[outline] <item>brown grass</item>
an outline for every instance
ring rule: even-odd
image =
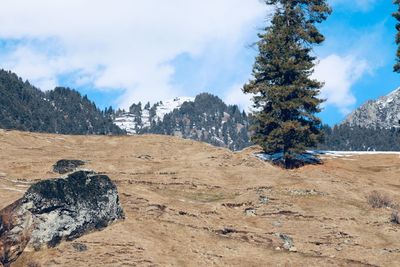
[[[395,202],[388,196],[381,193],[377,191],[373,191],[367,196],[367,200],[370,205],[374,208],[385,208],[389,207],[390,208],[394,208],[397,206]]]
[[[259,152],[259,148],[253,147],[237,153],[188,140],[164,136],[67,136],[0,131],[0,173],[4,173],[5,178],[0,178],[0,210],[22,196],[31,181],[59,176],[51,171],[53,164],[63,158],[73,158],[87,161],[87,168],[106,174],[116,182],[126,216],[126,220],[113,224],[102,231],[86,235],[75,241],[88,245],[90,249],[82,252],[76,251],[70,242],[62,242],[59,247],[35,251],[26,249],[12,267],[26,267],[27,262],[35,261],[43,266],[78,267],[164,266],[265,266],[267,258],[269,266],[400,266],[400,252],[394,249],[389,253],[382,253],[387,248],[397,248],[399,237],[398,226],[390,222],[391,210],[367,210],[367,194],[375,189],[400,204],[399,155],[357,155],[346,157],[324,156],[324,164],[286,171],[255,158],[253,153]],[[286,251],[277,233],[286,234],[293,239],[297,253]],[[256,209],[256,216],[245,216],[246,208]],[[299,194],[295,192],[321,192],[313,195]],[[260,202],[260,196],[268,197],[269,203]],[[139,155],[151,155],[147,160]]]
[[[28,267],[41,267],[41,265],[39,263],[32,261],[28,263],[27,266]]]

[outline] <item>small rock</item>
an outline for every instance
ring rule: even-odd
[[[268,204],[269,202],[269,198],[265,196],[261,196],[259,197],[260,203],[264,204]]]
[[[84,161],[80,160],[71,160],[64,159],[57,161],[53,166],[53,171],[60,174],[63,174],[74,171],[75,170],[79,167],[84,165],[85,163]]]
[[[150,155],[144,154],[139,156],[136,158],[147,160],[151,160],[152,158],[152,156]]]
[[[288,250],[290,250],[290,248],[294,247],[293,239],[289,236],[281,233],[276,233],[275,235],[281,239],[284,243],[283,242],[283,247]]]
[[[223,235],[226,235],[231,233],[235,233],[238,231],[232,228],[223,228],[222,230],[216,231],[219,233]]]
[[[278,221],[273,221],[272,224],[274,227],[281,227],[282,225],[282,223]]]
[[[72,246],[76,251],[81,252],[82,252],[87,250],[87,246],[85,244],[79,243],[73,243]]]
[[[289,248],[289,251],[292,252],[297,252],[297,248],[293,246]]]
[[[256,216],[256,210],[253,208],[246,208],[245,211],[246,216]]]

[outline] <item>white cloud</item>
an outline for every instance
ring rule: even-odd
[[[242,92],[243,84],[239,84],[232,86],[227,92],[224,98],[224,101],[228,104],[234,105],[238,105],[241,109],[246,111],[247,112],[251,110],[252,104],[252,95],[250,94],[245,94]]]
[[[345,56],[343,57],[333,54],[321,59],[315,68],[315,72],[313,74],[313,78],[325,83],[321,91],[320,97],[327,100],[323,103],[323,107],[330,106],[336,107],[342,115],[347,115],[354,107],[356,103],[356,99],[352,91],[353,85],[365,74],[371,72],[371,69],[366,60],[357,58],[353,56]],[[252,94],[244,94],[241,89],[244,84],[237,84],[228,89],[224,98],[225,102],[229,104],[237,104],[242,109],[248,111],[252,109]]]
[[[5,57],[2,62],[5,66],[12,65],[12,70],[17,73],[28,74],[22,78],[26,78],[29,77],[30,81],[33,81],[35,86],[44,90],[49,90],[54,88],[57,84],[56,74],[57,74],[59,62],[54,58],[50,58],[46,55],[38,53],[32,50],[29,46],[23,45],[18,45],[13,52]]]
[[[153,101],[166,98],[182,93],[171,85],[171,78],[175,70],[170,61],[182,53],[198,57],[207,55],[207,51],[217,46],[224,50],[220,52],[226,54],[226,49],[236,51],[245,44],[244,35],[265,17],[265,4],[258,0],[206,0],[202,1],[192,0],[116,0],[112,1],[102,0],[35,0],[4,0],[1,5],[0,14],[0,40],[17,40],[14,48],[4,53],[0,52],[0,66],[12,70],[47,90],[53,87],[61,75],[74,74],[75,85],[90,84],[101,90],[126,89],[120,100],[120,105],[125,107],[137,100],[148,100]]]
[[[208,80],[218,79],[218,73],[212,73],[216,65],[225,65],[219,70],[235,73],[237,68],[248,69],[237,61],[238,55],[243,53],[243,48],[249,44],[249,32],[253,34],[256,26],[265,19],[266,9],[265,4],[258,0],[168,0],[117,0],[113,1],[99,0],[34,0],[3,0],[0,11],[0,40],[15,40],[12,46],[0,52],[0,67],[12,70],[41,88],[47,90],[57,85],[61,76],[67,76],[74,81],[70,86],[80,86],[91,85],[100,90],[125,89],[125,93],[118,100],[119,106],[126,107],[133,102],[155,101],[188,94],[171,82],[175,69],[171,62],[176,57],[185,53],[191,57],[205,59],[196,74],[203,83],[199,83],[199,90],[203,91]],[[364,51],[352,56],[341,57],[334,54],[321,59],[313,77],[326,82],[321,95],[328,100],[325,105],[332,105],[338,108],[342,114],[348,113],[353,106],[356,100],[351,90],[352,86],[370,67],[366,61],[358,58],[365,58],[365,54],[374,54]],[[233,77],[231,86],[226,84],[220,87],[228,89],[220,93],[228,104],[237,104],[246,111],[251,105],[250,96],[242,93],[240,80]],[[348,5],[364,10],[370,7],[376,0],[331,0],[332,5]],[[374,42],[368,41],[362,43],[369,44]],[[250,37],[254,41],[255,35]]]
[[[319,64],[316,67],[313,77],[320,81],[326,82],[321,92],[321,97],[327,100],[324,104],[326,106],[331,105],[337,107],[342,114],[345,115],[349,113],[356,103],[356,99],[351,90],[354,83],[358,81],[366,72],[370,72],[371,69],[366,60],[356,58],[353,56],[347,56],[343,57],[333,54],[320,60]]]

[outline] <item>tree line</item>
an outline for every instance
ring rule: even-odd
[[[82,97],[77,91],[67,88],[58,87],[51,91],[43,92],[31,85],[28,81],[24,81],[15,74],[9,71],[0,70],[0,128],[39,132],[66,134],[122,134],[125,132],[118,128],[113,122],[111,117],[107,115],[85,96]]]

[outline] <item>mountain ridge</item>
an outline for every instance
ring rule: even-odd
[[[28,81],[24,81],[14,73],[10,71],[0,70],[0,128],[21,130],[26,131],[68,134],[122,134],[125,132],[113,124],[111,118],[99,109],[86,96],[82,96],[79,92],[69,88],[57,87],[53,90],[44,92],[31,85]]]
[[[356,126],[368,128],[380,128],[389,129],[393,127],[400,128],[400,87],[391,92],[387,95],[380,97],[375,100],[370,100],[349,114],[341,124],[347,124],[350,126]]]
[[[151,109],[149,101],[144,108],[145,109],[141,109],[141,102],[131,105],[129,111],[121,110],[117,112],[113,122],[122,129],[126,130],[129,136],[138,133],[142,128],[151,126],[152,120],[159,121],[157,120],[163,121],[165,115],[174,111],[174,109],[179,109],[184,102],[192,102],[196,99],[193,97],[177,97],[164,101],[160,101],[154,104]],[[140,110],[136,110],[139,108],[140,106]]]
[[[200,93],[195,98],[191,97],[177,97],[171,100],[157,102],[152,107],[148,102],[143,109],[141,102],[132,104],[128,111],[122,110],[118,110],[115,114],[114,123],[131,134],[146,134],[150,133],[155,134],[171,135],[205,142],[214,145],[228,148],[232,150],[239,150],[251,145],[250,141],[249,124],[250,117],[236,105],[227,105],[218,97],[208,93]]]
[[[73,89],[58,87],[53,90],[45,92],[39,90],[10,71],[0,70],[0,128],[36,132],[83,135],[92,134],[108,135],[119,134],[157,134],[177,136],[204,142],[236,151],[252,145],[250,140],[252,115],[240,110],[238,106],[225,104],[220,98],[208,93],[203,93],[194,97],[178,97],[164,102],[160,101],[152,105],[148,103],[144,106],[140,103],[132,104],[128,111],[120,110],[115,111],[110,107],[102,111],[89,99]],[[333,127],[325,126],[321,127],[325,134],[325,142],[318,145],[317,149],[330,150],[370,151],[378,150],[385,151],[395,150],[400,152],[400,87],[387,95],[374,100],[369,101],[349,115],[342,123]]]

